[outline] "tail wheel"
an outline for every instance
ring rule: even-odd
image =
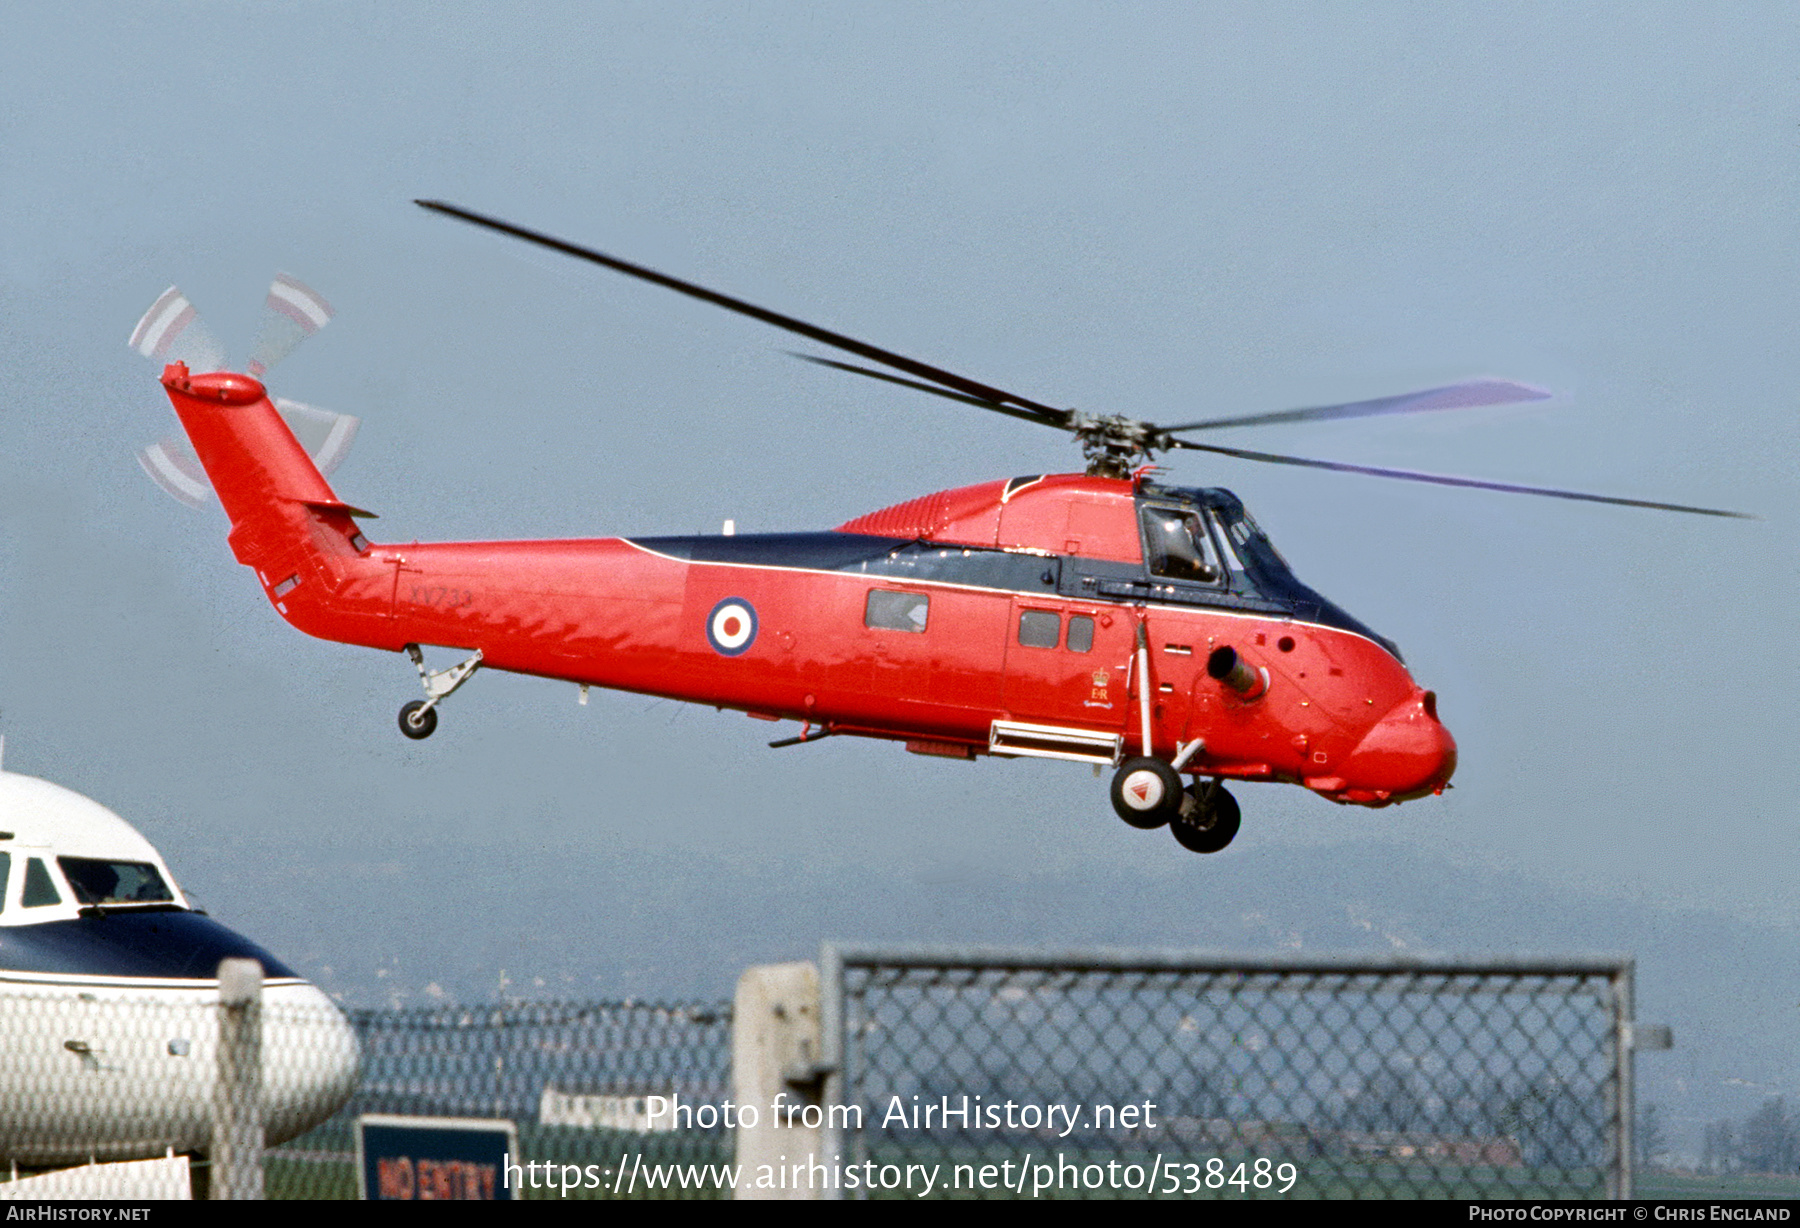
[[[1126,760],[1115,773],[1111,788],[1111,800],[1117,814],[1131,826],[1142,829],[1153,829],[1168,823],[1180,813],[1184,797],[1180,775],[1164,761],[1146,757]]]
[[[427,706],[427,701],[415,700],[404,705],[400,710],[398,720],[400,730],[407,737],[416,740],[428,738],[436,730],[438,719],[435,708]]]
[[[1203,854],[1221,851],[1229,845],[1239,830],[1241,814],[1237,800],[1216,782],[1197,783],[1191,789],[1194,804],[1185,815],[1178,815],[1171,823],[1171,832],[1178,843],[1190,851]]]

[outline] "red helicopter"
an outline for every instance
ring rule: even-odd
[[[799,357],[1072,433],[1086,453],[1086,473],[1017,477],[932,494],[858,517],[826,532],[461,543],[375,544],[358,527],[370,514],[340,500],[320,471],[340,454],[355,421],[271,399],[257,376],[330,314],[322,298],[279,277],[269,299],[279,344],[261,346],[250,375],[169,362],[161,378],[204,474],[161,445],[140,455],[153,477],[190,502],[210,483],[231,519],[230,546],[289,624],[320,638],[410,654],[425,692],[400,710],[400,731],[414,740],[431,736],[444,701],[485,667],[578,683],[625,690],[805,723],[782,747],[842,734],[893,740],[919,755],[1051,758],[1114,767],[1111,802],[1127,824],[1170,828],[1180,845],[1202,854],[1224,849],[1241,823],[1227,780],[1297,783],[1334,802],[1377,807],[1443,792],[1456,768],[1456,744],[1394,645],[1300,581],[1232,492],[1162,485],[1147,462],[1175,449],[1400,479],[1718,516],[1741,513],[1252,452],[1183,437],[1221,427],[1443,410],[1541,399],[1547,392],[1491,378],[1377,400],[1168,425],[1052,407],[623,260],[438,201],[420,206],[673,289],[886,367],[884,371],[810,354]],[[172,289],[133,334],[135,347],[162,358],[193,323],[191,307]],[[452,669],[427,670],[422,645],[466,653]],[[204,366],[223,366],[215,345],[186,348]]]

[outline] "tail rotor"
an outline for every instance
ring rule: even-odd
[[[189,299],[173,285],[147,311],[130,336],[131,348],[160,365],[182,361],[196,373],[226,369],[226,352],[201,319]],[[335,312],[323,297],[291,275],[278,274],[270,285],[256,342],[246,369],[259,380],[303,342],[329,322]],[[359,426],[360,419],[277,396],[272,402],[322,475],[329,475],[344,458]],[[182,438],[166,438],[137,451],[139,465],[165,492],[190,507],[202,507],[212,495],[211,485],[192,447]]]

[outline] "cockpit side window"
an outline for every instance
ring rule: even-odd
[[[1222,583],[1224,575],[1213,544],[1199,515],[1189,510],[1151,506],[1144,509],[1142,521],[1144,530],[1146,562],[1152,575],[1174,579],[1216,585]]]
[[[27,859],[21,902],[22,907],[36,907],[62,904],[62,898],[43,860],[36,857]]]
[[[1248,571],[1237,547],[1237,539],[1232,526],[1225,522],[1215,510],[1208,517],[1227,566],[1233,572],[1244,573]]]
[[[1251,557],[1259,552],[1271,559],[1284,570],[1292,572],[1286,561],[1247,511],[1241,511],[1225,525],[1225,533],[1241,557]]]
[[[58,863],[81,905],[173,902],[173,895],[157,870],[152,864],[59,856]]]

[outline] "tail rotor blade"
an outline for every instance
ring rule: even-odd
[[[203,507],[211,495],[211,487],[197,457],[187,444],[166,438],[139,451],[136,456],[142,468],[165,492],[188,506],[196,508]]]
[[[360,424],[359,418],[319,408],[285,398],[276,397],[273,404],[322,475],[329,475],[346,456]]]
[[[166,362],[183,362],[196,372],[216,371],[225,368],[225,356],[223,348],[204,325],[190,301],[175,286],[171,286],[156,301],[136,325],[129,342],[133,349],[149,359]]]
[[[278,274],[271,284],[264,308],[262,323],[249,365],[249,373],[258,379],[289,354],[302,342],[329,322],[334,313],[329,303],[309,287],[287,274]]]

